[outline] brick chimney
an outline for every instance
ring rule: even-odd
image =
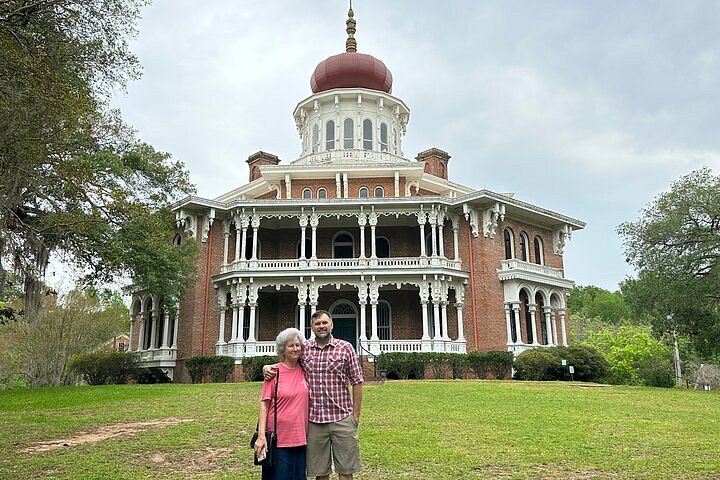
[[[418,154],[416,158],[417,162],[424,162],[424,171],[429,174],[445,179],[448,179],[448,162],[451,157],[447,152],[434,147]]]
[[[277,156],[262,151],[258,151],[248,157],[247,162],[249,166],[249,181],[252,182],[260,177],[260,166],[269,165],[278,165],[280,161]]]

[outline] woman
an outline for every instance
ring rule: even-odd
[[[265,381],[261,395],[258,426],[258,439],[254,445],[255,453],[261,456],[266,446],[265,431],[273,431],[274,421],[274,399],[275,383],[278,382],[277,397],[277,457],[275,467],[262,467],[262,480],[305,480],[308,413],[309,409],[308,405],[309,393],[303,370],[298,361],[302,354],[304,338],[301,332],[293,327],[282,331],[276,338],[276,351],[280,361],[278,368],[279,375],[272,380]]]

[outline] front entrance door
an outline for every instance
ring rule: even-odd
[[[357,318],[353,304],[343,302],[334,306],[331,312],[334,324],[332,336],[347,341],[357,350]]]

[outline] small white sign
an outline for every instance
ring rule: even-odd
[[[569,373],[574,374],[574,366],[569,366]]]
[[[567,364],[567,360],[563,359],[562,358],[561,362],[563,366],[566,366]]]

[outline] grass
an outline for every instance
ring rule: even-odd
[[[382,479],[720,479],[720,397],[714,392],[643,388],[582,386],[578,384],[477,381],[408,381],[365,387],[360,435],[365,472],[356,478],[369,480]],[[156,479],[161,478],[259,479],[259,469],[251,465],[251,452],[247,444],[255,426],[260,383],[186,385],[137,385],[0,391],[0,478]],[[70,446],[36,453],[27,449],[58,439]],[[135,422],[165,420],[167,425],[143,426]],[[87,443],[74,444],[81,434],[92,435]],[[125,432],[118,437],[102,439],[102,433]]]

